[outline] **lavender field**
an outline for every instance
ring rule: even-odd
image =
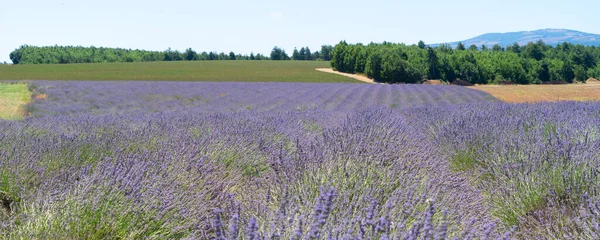
[[[30,115],[21,121],[0,121],[0,239],[385,239],[600,239],[600,199],[598,170],[600,166],[600,102],[574,102],[523,104],[504,104],[484,92],[455,86],[283,83],[101,82],[56,82],[36,81],[29,84],[34,94],[46,96],[25,106]]]

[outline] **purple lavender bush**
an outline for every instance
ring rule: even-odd
[[[47,94],[48,98],[30,103],[31,116],[19,121],[0,121],[0,230],[4,239],[147,239],[493,239],[526,238],[596,238],[599,208],[596,173],[598,159],[600,107],[599,103],[566,103],[515,105],[499,103],[490,95],[466,88],[449,86],[264,83],[88,82],[40,82],[31,82],[34,90]]]
[[[597,225],[597,211],[595,207],[589,208],[590,204],[598,197],[598,170],[600,158],[600,106],[598,102],[588,103],[563,102],[557,103],[523,104],[486,104],[465,108],[447,109],[433,108],[417,110],[420,119],[426,118],[435,123],[428,128],[432,137],[450,155],[450,167],[455,171],[471,175],[475,186],[483,192],[494,216],[509,225],[518,225],[521,231],[519,235],[525,238],[536,238],[543,236],[550,238],[598,238]]]

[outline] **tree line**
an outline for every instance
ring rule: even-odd
[[[343,41],[336,45],[331,53],[331,66],[336,70],[343,72],[364,74],[378,82],[395,83],[419,83],[426,79],[437,79],[452,83],[463,84],[513,83],[518,84],[561,83],[585,82],[589,77],[600,78],[600,47],[592,46],[575,45],[566,42],[555,46],[547,45],[542,40],[522,46],[516,43],[505,48],[497,44],[491,47],[471,45],[467,48],[461,42],[454,50],[448,43],[433,47],[428,46],[422,41],[414,45],[410,45],[391,43],[349,44]]]
[[[282,48],[274,47],[269,56],[251,53],[248,55],[237,54],[233,52],[226,53],[210,52],[203,52],[199,53],[190,48],[182,52],[175,50],[168,49],[164,51],[156,51],[136,50],[116,48],[70,46],[34,46],[24,45],[10,53],[10,58],[13,64],[57,64],[90,63],[125,62],[179,61],[220,60],[321,60],[330,61],[330,53],[333,49],[333,46],[326,45],[322,46],[321,51],[311,52],[308,47],[302,47],[300,51],[295,50],[291,58],[287,54]]]
[[[299,61],[306,60],[317,60],[330,61],[331,57],[331,53],[333,50],[333,46],[329,45],[322,45],[321,51],[311,52],[310,47],[302,47],[299,51],[296,47],[294,50],[291,57],[286,53],[284,49],[275,46],[271,52],[270,57],[271,60],[295,60]]]

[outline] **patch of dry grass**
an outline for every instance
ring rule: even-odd
[[[423,82],[423,84],[432,85],[441,85],[444,83],[440,80],[427,80]]]
[[[600,84],[600,80],[599,80],[595,78],[590,78],[585,82],[588,84]]]
[[[22,83],[12,84],[0,83],[0,119],[19,119],[23,117],[22,105],[27,104],[30,100],[30,94],[28,90],[27,85]]]
[[[469,88],[484,91],[505,102],[515,103],[536,102],[563,101],[600,101],[600,84],[570,84],[568,85],[488,85],[473,86]]]

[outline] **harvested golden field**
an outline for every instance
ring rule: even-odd
[[[565,101],[569,100],[576,101],[596,101],[600,100],[600,84],[595,84],[589,83],[587,84],[552,85],[484,85],[468,87],[479,90],[484,91],[503,101],[513,103],[536,102],[559,101]]]

